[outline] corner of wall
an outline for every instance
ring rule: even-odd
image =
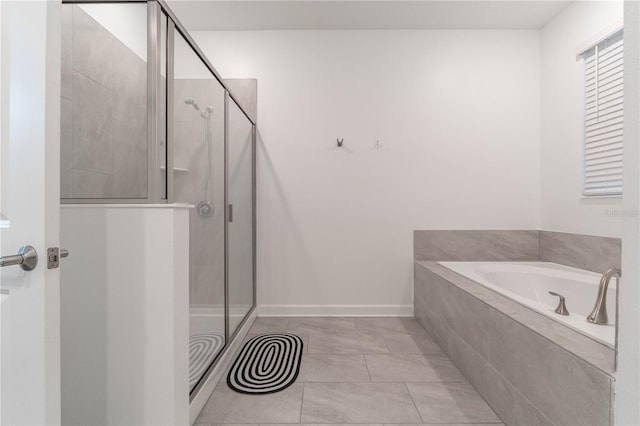
[[[640,398],[640,349],[638,343],[640,332],[640,315],[638,311],[640,304],[640,265],[638,261],[640,254],[640,219],[638,215],[640,208],[640,149],[637,143],[640,136],[640,4],[636,1],[625,1],[625,69],[624,73],[625,83],[625,132],[624,136],[625,150],[625,164],[624,168],[625,194],[623,201],[623,209],[630,214],[623,220],[623,254],[622,265],[623,277],[620,284],[618,367],[616,375],[614,406],[614,425],[640,425],[640,409],[638,405]]]

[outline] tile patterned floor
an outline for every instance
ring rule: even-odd
[[[421,424],[475,425],[502,424],[500,419],[466,380],[420,325],[415,320],[407,318],[257,318],[246,339],[260,333],[277,332],[289,332],[300,336],[304,342],[304,351],[300,373],[295,383],[282,392],[261,396],[238,394],[227,387],[226,377],[219,384],[196,422],[198,426],[257,424],[273,425],[300,424],[366,425]]]

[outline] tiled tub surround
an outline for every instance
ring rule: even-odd
[[[621,268],[621,240],[617,238],[597,237],[584,235],[545,231],[539,231],[539,249],[541,261],[552,262],[587,270],[602,273],[611,268]]]
[[[61,198],[145,198],[147,194],[147,67],[146,62],[92,18],[78,5],[67,4],[62,7],[61,77]]]
[[[612,267],[621,268],[621,239],[539,230],[415,230],[414,235],[414,261],[540,261],[551,262],[601,273]]]
[[[535,261],[539,259],[539,236],[538,231],[522,230],[418,230],[414,232],[414,260],[463,261]]]
[[[611,414],[613,387],[614,350],[440,265],[436,261],[549,261],[599,272],[620,265],[620,240],[545,231],[414,231],[415,260],[414,287],[415,316],[470,382],[507,424],[533,424],[600,425],[611,424]]]
[[[437,263],[420,261],[415,263],[415,314],[417,319],[431,334],[434,339],[476,389],[507,424],[522,425],[547,424],[570,425],[610,425],[613,378],[613,350],[443,267]]]
[[[594,296],[598,291],[601,274],[547,262],[439,262],[439,264],[453,271],[540,313],[612,348],[615,348],[615,315],[609,316],[609,325],[593,324],[585,320],[594,307]],[[614,278],[608,288],[606,302],[608,312],[616,312],[616,285]],[[565,297],[569,315],[562,315],[555,312],[559,302],[558,297],[549,293],[555,292]]]

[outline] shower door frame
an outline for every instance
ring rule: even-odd
[[[227,352],[232,342],[256,309],[257,302],[256,247],[256,183],[256,144],[257,126],[255,121],[247,113],[234,96],[214,67],[164,1],[160,0],[149,0],[149,3],[156,3],[160,5],[161,11],[168,17],[167,38],[167,122],[172,124],[174,116],[173,106],[174,46],[175,32],[178,32],[225,90],[224,129],[224,219],[225,226],[224,237],[225,293],[224,297],[225,325],[225,344],[213,360],[190,394],[190,402],[194,399],[219,361]],[[228,167],[229,121],[229,102],[234,102],[251,124],[252,130],[252,139],[251,143],[252,159],[252,265],[253,272],[252,287],[253,296],[252,306],[234,331],[230,334],[229,271],[229,203]],[[174,134],[167,129],[167,170],[170,170],[169,159],[173,162]],[[173,174],[167,173],[167,196],[170,203],[174,201]]]
[[[167,205],[175,202],[173,167],[174,131],[174,43],[176,30],[179,33],[225,91],[224,146],[224,236],[225,294],[224,298],[225,330],[225,343],[190,394],[190,403],[203,386],[219,361],[227,352],[232,342],[252,315],[257,306],[256,239],[257,216],[256,212],[257,196],[257,162],[256,155],[257,125],[255,120],[247,113],[214,67],[164,0],[62,0],[62,4],[88,4],[139,3],[147,5],[147,172],[148,179],[146,198],[61,198],[61,204],[148,204]],[[251,124],[252,178],[252,262],[253,272],[252,283],[253,297],[252,306],[231,335],[229,328],[229,249],[228,158],[228,106],[230,101],[234,102]],[[161,21],[165,16],[167,20],[166,45],[166,94],[165,99],[166,105],[162,105],[161,52]],[[161,161],[158,148],[159,137],[162,131],[166,131],[166,181],[166,197],[162,197],[161,188]],[[163,128],[160,111],[164,107],[166,111],[166,124]]]

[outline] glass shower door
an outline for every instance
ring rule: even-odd
[[[229,332],[231,337],[238,327],[254,305],[254,266],[253,261],[254,241],[253,236],[254,214],[253,196],[254,192],[254,172],[253,125],[240,109],[232,98],[228,97],[227,112],[227,174],[229,214],[228,221],[228,292],[229,314]]]
[[[190,369],[189,385],[191,393],[204,377],[225,344],[225,234],[224,183],[225,89],[196,54],[180,33],[176,31],[174,41],[173,110],[173,160],[171,170],[175,202],[194,205],[190,212],[190,280],[189,284],[190,332],[189,353]]]

